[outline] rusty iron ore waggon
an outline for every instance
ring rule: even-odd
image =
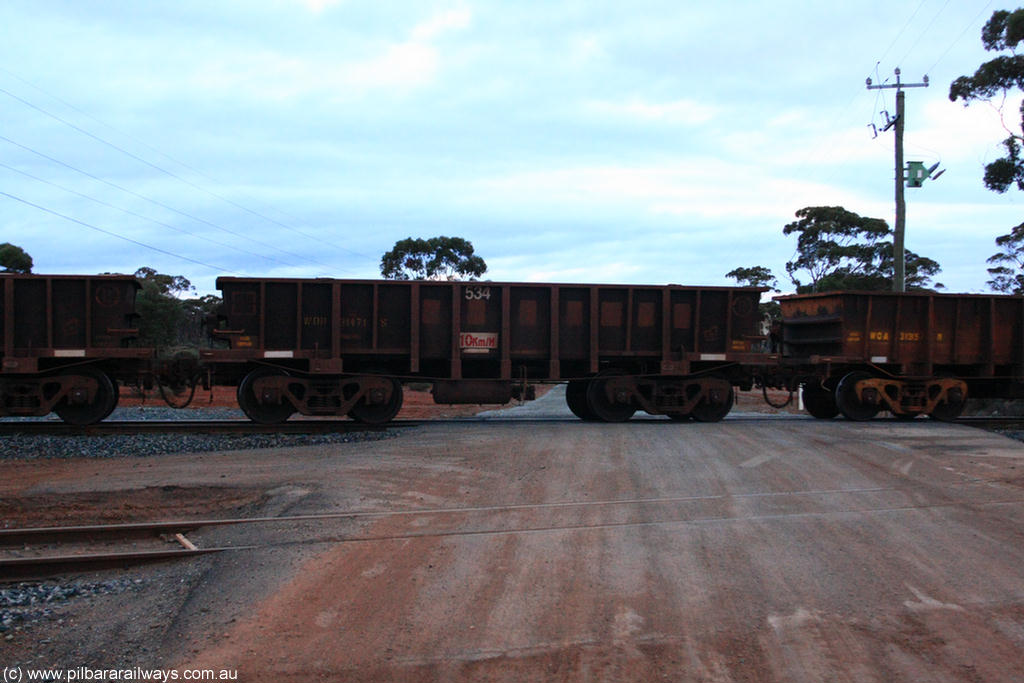
[[[104,419],[116,407],[118,396],[117,382],[132,379],[149,369],[153,351],[135,346],[135,298],[139,285],[132,276],[42,276],[3,274],[0,278],[0,338],[3,344],[0,377],[0,415],[33,416],[56,412],[65,422],[87,424]]]
[[[833,292],[781,297],[783,374],[790,383],[802,383],[805,409],[817,418],[831,418],[840,413],[850,420],[868,420],[883,410],[905,420],[923,413],[942,421],[959,417],[968,396],[979,398],[1024,398],[1024,296],[945,294],[922,292],[899,294],[876,292]]]
[[[565,383],[568,408],[582,420],[626,421],[639,410],[677,420],[718,421],[730,411],[737,388],[802,389],[805,407],[814,417],[867,420],[884,411],[904,419],[924,414],[943,421],[958,417],[968,397],[1024,399],[1024,296],[917,293],[837,292],[779,297],[782,321],[774,335],[762,334],[761,288],[311,279],[218,278],[225,303],[208,330],[216,343],[182,359],[162,360],[156,349],[139,347],[135,298],[139,285],[132,276],[4,275],[0,275],[0,416],[44,415],[54,411],[68,423],[87,424],[105,419],[116,406],[120,385],[157,386],[175,393],[194,388],[198,379],[236,387],[239,406],[253,421],[274,424],[297,414],[351,417],[375,425],[392,420],[401,408],[404,383],[430,383],[436,403],[500,403],[533,397],[536,383]]]
[[[733,404],[733,386],[751,387],[750,366],[765,362],[758,307],[761,288],[539,284],[531,283],[258,279],[221,277],[216,282],[224,297],[223,312],[214,336],[227,341],[230,348],[202,351],[201,360],[215,365],[217,378],[237,383],[239,405],[255,422],[280,422],[296,412],[308,415],[347,415],[367,423],[383,423],[393,418],[401,408],[403,382],[431,382],[437,403],[504,403],[514,398],[531,398],[535,383],[567,382],[567,404],[580,419],[615,422],[629,419],[638,409],[679,419],[721,420]]]
[[[158,386],[167,403],[181,408],[180,395],[190,398],[201,373],[199,367],[189,359],[160,359],[156,349],[139,346],[135,298],[140,286],[133,275],[37,275],[0,273],[0,416],[42,416],[54,412],[66,422],[85,426],[107,418],[117,405],[122,385],[150,388]]]

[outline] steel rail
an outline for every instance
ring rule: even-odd
[[[964,507],[1018,506],[1024,504],[1024,499],[1015,498],[971,504],[961,501],[943,501],[927,504],[882,506],[875,508],[857,508],[826,510],[808,510],[747,516],[711,515],[679,519],[620,521],[565,524],[553,524],[507,528],[452,529],[422,530],[375,535],[295,540],[255,545],[231,546],[191,550],[149,551],[122,553],[105,553],[33,558],[22,558],[0,561],[0,582],[16,578],[48,576],[74,570],[90,570],[135,564],[140,562],[192,557],[203,554],[231,551],[264,550],[269,548],[305,545],[382,542],[429,538],[517,535],[571,531],[594,531],[633,528],[664,528],[681,525],[687,526],[732,523],[755,520],[764,521],[855,515],[864,516],[941,509],[952,509]],[[241,521],[288,521],[290,517],[246,520]],[[324,514],[299,517],[324,518]]]
[[[21,545],[36,542],[53,542],[46,539],[78,539],[95,540],[102,537],[128,537],[150,533],[157,534],[189,531],[204,527],[348,519],[505,512],[526,510],[587,508],[619,506],[659,505],[741,498],[764,498],[788,496],[852,495],[896,490],[890,487],[870,487],[858,489],[829,489],[721,495],[717,494],[659,497],[649,498],[567,501],[439,508],[418,508],[394,510],[357,509],[333,512],[263,517],[181,520],[106,524],[16,528],[0,529],[0,546]]]
[[[146,420],[106,422],[85,426],[79,426],[53,421],[22,421],[0,422],[0,434],[33,434],[89,436],[130,433],[247,434],[300,434],[343,433],[373,431],[384,431],[389,428],[414,426],[420,422],[401,420],[382,425],[368,425],[348,420],[337,420],[307,419],[269,425],[256,423],[245,420],[213,420],[157,421]]]
[[[327,513],[265,517],[189,520],[13,529],[0,529],[0,546],[64,543],[74,539],[96,541],[105,537],[129,537],[145,533],[166,534],[213,526],[277,523],[437,515],[488,514],[542,509],[559,510],[617,506],[640,506],[688,503],[736,497],[736,496],[707,495],[585,501],[565,501],[545,503],[394,510],[352,510]],[[245,545],[208,548],[99,553],[0,559],[0,581],[79,570],[83,571],[160,560],[183,558],[222,551],[260,549],[266,545]],[[423,537],[518,533],[533,533],[541,531],[621,527],[651,524],[702,523],[727,521],[734,518],[713,516],[686,520],[663,520],[655,522],[621,522],[543,526],[514,529],[497,529],[420,531],[374,536],[356,536],[332,540],[331,542],[364,542]],[[893,487],[871,487],[860,489],[832,489],[742,494],[744,498],[827,496],[852,496],[900,490]],[[963,501],[947,501],[933,504],[788,513],[763,516],[758,518],[784,518],[796,515],[811,515],[891,512],[963,505]],[[984,505],[1020,505],[1024,499],[987,501]]]
[[[48,556],[10,558],[0,559],[0,583],[17,580],[45,578],[64,573],[126,567],[140,563],[187,558],[231,550],[254,549],[258,546],[238,546],[234,547],[222,547],[187,549],[94,553],[88,553]]]

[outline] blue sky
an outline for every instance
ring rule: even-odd
[[[993,194],[981,182],[983,164],[998,157],[1005,133],[997,106],[949,102],[949,83],[993,56],[980,46],[980,28],[1001,4],[952,0],[698,3],[646,0],[630,2],[358,2],[354,0],[124,1],[5,0],[0,6],[0,239],[26,248],[40,273],[132,272],[141,265],[189,277],[201,292],[211,292],[216,275],[378,278],[380,256],[401,238],[458,235],[472,241],[494,280],[728,285],[724,274],[736,266],[766,265],[788,286],[784,268],[796,245],[781,229],[802,206],[836,205],[893,223],[893,133],[871,134],[895,108],[894,91],[867,91],[864,78],[891,82],[897,65],[908,83],[928,74],[932,87],[907,90],[906,159],[943,164],[945,175],[908,191],[907,247],[939,261],[948,291],[985,291],[985,259],[995,251],[994,239],[1021,222],[1021,193]],[[1018,96],[1002,105],[1012,127],[1019,104]]]

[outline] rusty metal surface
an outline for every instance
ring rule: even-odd
[[[113,350],[124,349],[128,341],[138,333],[134,328],[134,303],[138,284],[132,276],[75,276],[2,274],[0,278],[0,336],[2,340],[3,367],[5,372],[35,372],[40,359],[61,359],[90,358],[98,355],[129,356],[137,355],[134,349],[121,353]]]
[[[1024,371],[1024,296],[919,293],[839,292],[822,294],[778,297],[782,308],[785,352],[786,357],[861,362],[894,369],[901,374],[927,376],[945,372],[979,378],[1020,377]]]
[[[235,548],[210,548],[192,550],[184,549],[147,551],[105,552],[53,556],[0,559],[0,575],[3,581],[19,581],[45,578],[86,571],[96,571],[115,568],[121,568],[151,562],[175,560],[221,552]]]
[[[215,361],[262,361],[289,365],[305,371],[332,373],[358,371],[383,362],[391,374],[449,379],[532,379],[547,380],[592,375],[605,363],[682,374],[760,353],[759,307],[760,289],[751,288],[462,282],[377,281],[219,278],[217,282],[225,301],[220,337],[229,340],[230,349],[205,352],[203,357]]]

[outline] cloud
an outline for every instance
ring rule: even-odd
[[[356,87],[362,89],[374,89],[394,87],[412,88],[426,85],[434,81],[437,72],[439,59],[436,48],[429,44],[415,41],[409,41],[387,47],[382,54],[364,61],[351,63],[342,67],[329,76],[334,88]]]
[[[940,158],[947,161],[960,160],[966,162],[991,161],[1004,154],[1000,144],[1009,135],[997,109],[999,103],[974,102],[968,108],[942,97],[925,102],[919,122],[909,119],[905,146],[908,154],[931,154],[936,161]],[[1022,96],[1017,94],[1002,103],[1002,116],[1010,130],[1019,129]]]
[[[865,205],[869,199],[851,190],[837,188],[821,182],[768,174],[745,163],[704,157],[693,157],[674,162],[627,165],[579,166],[516,173],[478,181],[479,192],[509,201],[519,197],[554,204],[601,206],[629,206],[635,212],[649,216],[667,215],[712,218],[789,218],[797,208],[810,205]]]
[[[462,30],[468,28],[472,21],[472,13],[467,9],[462,8],[446,11],[432,17],[414,27],[411,33],[411,40],[418,42],[427,42],[432,41],[440,37],[445,33],[452,30]]]
[[[359,36],[339,37],[339,45],[332,45],[330,54],[312,48],[307,51],[261,49],[255,50],[243,45],[216,51],[214,57],[196,64],[190,84],[209,92],[242,94],[254,99],[284,100],[312,95],[325,95],[329,101],[346,101],[353,97],[383,90],[400,93],[428,86],[437,81],[443,54],[437,43],[450,32],[465,29],[471,24],[472,16],[468,10],[458,9],[436,14],[412,26],[405,39],[398,42]],[[305,0],[312,11],[320,11],[333,4],[330,0]]]
[[[299,0],[300,4],[304,5],[309,11],[315,14],[320,14],[325,10],[336,6],[342,3],[345,0]]]
[[[594,114],[604,117],[634,119],[640,122],[659,122],[692,126],[706,123],[714,117],[717,111],[715,107],[694,100],[682,99],[665,102],[655,102],[634,98],[624,102],[602,101],[593,101],[586,104],[585,109]]]

